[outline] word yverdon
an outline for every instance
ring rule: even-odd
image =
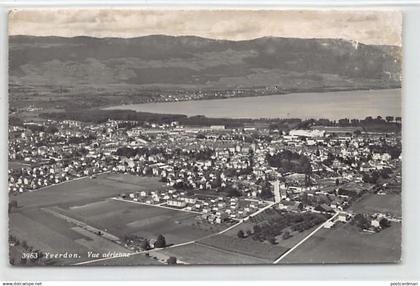
[[[45,252],[44,254],[45,258],[50,259],[63,259],[61,258],[68,259],[81,258],[81,256],[77,253],[71,253],[67,252],[61,253],[53,253]]]

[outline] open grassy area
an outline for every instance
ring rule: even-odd
[[[158,234],[163,234],[168,244],[176,244],[192,240],[203,237],[212,233],[213,231],[191,227],[195,220],[196,215],[178,210],[138,204],[110,199],[88,204],[83,206],[71,207],[66,209],[62,208],[61,211],[67,215],[95,227],[109,232],[122,239],[127,235],[135,234],[149,239],[156,238]]]
[[[19,206],[26,208],[35,207],[61,205],[83,205],[87,203],[114,196],[124,193],[139,191],[143,190],[160,189],[163,184],[155,177],[136,177],[136,183],[130,183],[130,177],[135,177],[130,175],[118,175],[125,183],[115,180],[115,175],[103,174],[94,179],[84,178],[45,188],[35,192],[27,192],[13,196],[10,198],[17,201]],[[108,179],[109,175],[111,179]]]
[[[10,234],[17,238],[20,242],[26,241],[29,246],[42,251],[57,254],[68,252],[78,254],[80,258],[72,259],[63,258],[52,261],[57,265],[66,265],[88,260],[87,255],[88,251],[103,253],[110,251],[126,252],[130,251],[111,241],[79,227],[74,224],[46,211],[51,208],[68,210],[76,213],[80,212],[80,216],[93,216],[97,213],[97,220],[105,224],[108,220],[116,226],[123,215],[126,207],[115,202],[120,212],[120,217],[114,218],[112,212],[108,213],[108,205],[101,202],[105,199],[119,194],[146,189],[162,188],[162,184],[155,178],[134,177],[129,175],[109,175],[104,174],[95,179],[85,178],[46,188],[38,191],[19,194],[11,197],[18,202],[18,208],[13,210],[9,216],[9,224]],[[134,213],[137,220],[145,214]],[[119,234],[118,227],[114,230]],[[20,248],[16,247],[17,250],[22,251]],[[151,217],[156,214],[152,212]],[[120,178],[116,180],[116,176]]]
[[[402,214],[402,209],[401,194],[390,193],[383,195],[371,194],[367,194],[363,196],[358,200],[352,204],[351,209],[356,213],[364,213],[368,214],[379,213],[389,213],[400,218]]]
[[[400,260],[401,252],[401,223],[392,223],[391,227],[383,230],[378,233],[372,233],[360,232],[356,227],[349,224],[345,224],[337,223],[335,227],[331,229],[322,229],[287,256],[281,263],[395,263]]]
[[[248,238],[246,239],[237,238],[229,236],[223,234],[199,241],[199,245],[200,244],[224,250],[235,253],[242,254],[258,258],[263,260],[267,263],[270,263],[280,256],[280,255],[289,249],[278,245],[272,245],[268,243],[264,243],[252,240]]]
[[[256,264],[267,263],[266,260],[257,258],[252,256],[242,254],[228,251],[223,249],[213,247],[206,245],[194,243],[188,245],[167,249],[160,251],[164,253],[169,256],[174,256],[178,259],[186,263],[193,264]]]
[[[88,249],[74,242],[76,240],[84,237],[75,232],[71,231],[71,225],[61,222],[61,227],[56,218],[43,218],[39,220],[36,213],[32,212],[31,214],[25,213],[17,213],[11,214],[10,218],[11,222],[9,231],[11,235],[16,236],[21,242],[26,241],[28,245],[44,252],[70,251],[80,253],[87,252]]]

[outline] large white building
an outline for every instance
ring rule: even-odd
[[[319,137],[324,137],[325,133],[325,131],[323,130],[305,130],[298,129],[294,130],[289,131],[289,135],[293,136],[304,137],[312,137],[310,138]]]

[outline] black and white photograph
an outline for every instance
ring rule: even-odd
[[[8,244],[10,267],[77,266],[132,266],[277,264],[279,268],[292,264],[396,264],[402,262],[402,127],[402,34],[403,12],[397,9],[276,9],[65,8],[12,8],[8,14],[8,217],[9,221]]]

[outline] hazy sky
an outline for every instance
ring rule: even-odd
[[[388,10],[365,11],[357,10],[230,10],[172,10],[120,9],[21,9],[11,11],[9,15],[9,34],[14,35],[28,35],[47,36],[52,35],[69,37],[82,35],[100,37],[134,37],[155,34],[180,35],[191,35],[219,39],[241,40],[269,36],[309,38],[340,38],[358,41],[369,44],[401,45],[402,14],[398,11]]]

